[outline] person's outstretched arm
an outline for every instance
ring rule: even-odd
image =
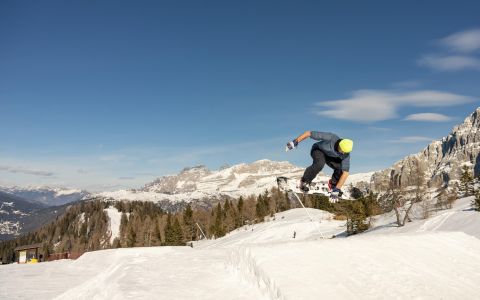
[[[333,133],[316,131],[305,131],[305,132],[292,141],[287,143],[287,146],[286,151],[294,149],[300,142],[308,138],[311,138],[318,141],[325,140],[339,139],[339,137]]]
[[[305,132],[296,138],[292,141],[287,143],[286,150],[286,151],[294,149],[298,144],[299,143],[304,140],[310,137],[311,137],[311,131],[305,131]]]
[[[297,137],[294,141],[297,141],[297,144],[306,139],[310,137],[311,137],[311,131],[305,131],[304,133]]]

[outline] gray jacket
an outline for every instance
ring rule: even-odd
[[[339,158],[342,160],[341,163],[342,171],[348,172],[350,167],[350,157],[349,153],[345,154],[340,153],[335,150],[335,144],[340,138],[336,135],[332,133],[325,132],[311,131],[311,138],[320,142],[315,143],[313,147],[317,148],[326,154],[325,155],[330,157]]]

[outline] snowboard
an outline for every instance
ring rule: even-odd
[[[329,197],[330,202],[334,203],[342,199],[340,197],[332,195],[329,191],[328,182],[312,182],[309,187],[309,191],[307,193],[298,188],[299,183],[299,179],[294,179],[282,176],[277,178],[277,184],[280,191],[288,192],[292,192],[297,194],[301,194],[324,195]]]

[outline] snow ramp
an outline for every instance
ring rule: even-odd
[[[97,268],[97,274],[88,278],[82,283],[62,293],[54,299],[146,299],[236,299],[240,300],[267,299],[256,289],[252,289],[251,285],[237,277],[230,266],[226,264],[227,258],[227,252],[220,250],[195,250],[188,247],[153,247],[151,248],[141,248],[119,249],[86,253],[82,258],[75,262],[77,268],[84,265]]]
[[[480,291],[480,240],[461,232],[440,232],[434,233],[362,236],[324,241],[312,241],[233,249],[229,261],[245,279],[258,287],[260,291],[270,299],[438,299],[478,299]]]

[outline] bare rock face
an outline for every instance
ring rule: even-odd
[[[413,176],[418,167],[425,171],[425,177],[426,181],[430,187],[434,187],[451,184],[452,182],[459,179],[463,164],[469,166],[473,169],[475,176],[480,176],[480,108],[479,106],[462,124],[455,126],[449,135],[428,145],[422,152],[409,156],[394,164],[391,168],[375,173],[372,177],[372,184],[374,189],[378,190],[387,181],[392,179],[403,186],[412,185]]]
[[[192,192],[196,190],[198,181],[202,178],[212,173],[205,166],[202,165],[183,169],[178,175],[164,176],[159,178],[152,182],[147,184],[140,190],[143,191],[154,191],[159,193],[170,194],[174,194]]]

